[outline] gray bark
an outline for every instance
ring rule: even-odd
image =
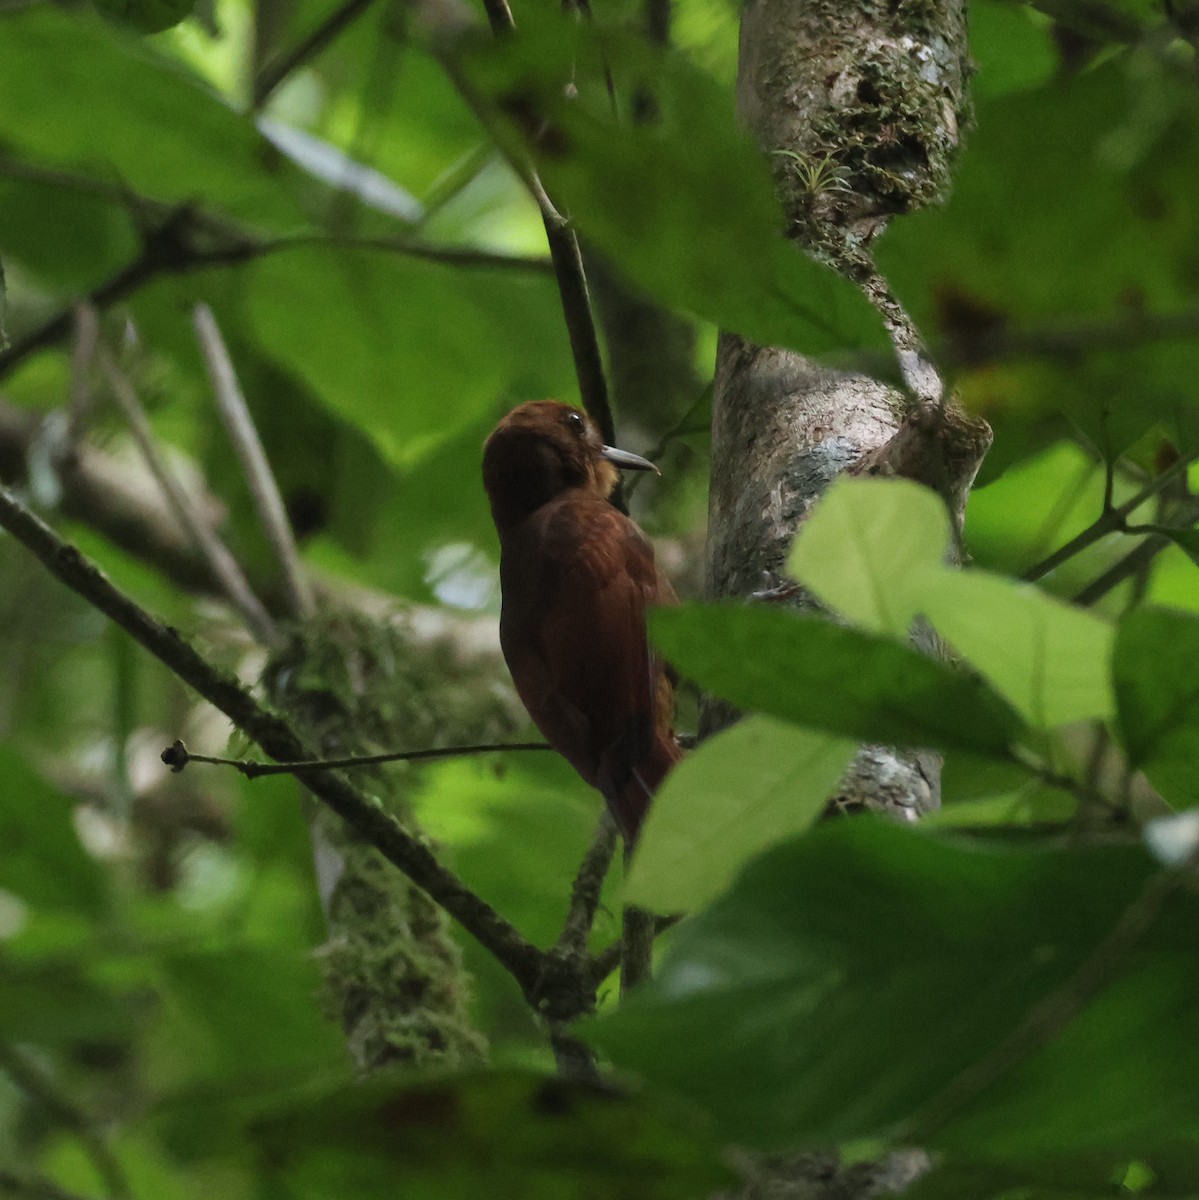
[[[898,474],[924,482],[942,494],[959,528],[969,488],[991,439],[988,427],[946,403],[936,370],[924,356],[920,335],[872,262],[870,244],[894,216],[942,198],[948,188],[951,162],[968,115],[966,23],[962,0],[806,0],[747,0],[742,16],[737,100],[740,117],[773,163],[791,237],[807,251],[856,282],[879,311],[892,337],[908,388],[905,392],[864,375],[833,371],[793,351],[760,346],[729,332],[720,337],[715,377],[707,591],[711,597],[743,596],[783,584],[783,564],[798,527],[827,486],[840,473]],[[873,808],[911,819],[939,804],[939,763],[933,754],[864,746],[833,802],[839,809]],[[707,730],[726,722],[729,712],[712,708],[705,718]]]
[[[782,586],[784,562],[799,525],[840,472],[901,475],[925,483],[941,494],[959,531],[969,489],[990,443],[990,428],[956,409],[923,351],[922,337],[871,261],[871,241],[898,215],[944,198],[961,129],[968,123],[966,19],[963,0],[746,0],[742,14],[738,92],[739,116],[771,160],[787,220],[787,234],[807,251],[857,283],[876,307],[894,342],[907,390],[903,392],[866,375],[832,371],[795,352],[754,344],[730,332],[722,335],[718,349],[713,408],[713,448],[706,589],[710,597],[740,597]],[[921,1151],[907,1151],[844,1167],[833,1153],[746,1159],[738,1200],[846,1200],[902,1191],[929,1168]],[[868,807],[910,820],[938,806],[940,759],[929,751],[864,745],[830,805],[845,812]],[[715,705],[705,714],[705,730],[719,727],[733,715]],[[926,629],[915,640],[935,653],[935,637]],[[801,595],[796,606],[814,607]]]

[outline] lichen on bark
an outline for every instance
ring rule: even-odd
[[[325,808],[314,805],[309,810],[317,878],[328,925],[328,939],[318,953],[324,971],[326,1009],[342,1025],[355,1063],[366,1073],[391,1064],[415,1067],[463,1065],[483,1058],[486,1043],[469,1019],[470,983],[445,913]],[[506,739],[515,727],[512,698],[498,686],[494,662],[465,658],[450,642],[418,639],[401,624],[349,612],[323,613],[296,629],[289,649],[272,660],[264,676],[269,693],[327,757]],[[419,768],[398,762],[379,768],[355,768],[355,779],[410,830],[416,829],[409,801]]]
[[[968,114],[966,20],[961,0],[748,0],[742,12],[737,100],[741,119],[772,161],[791,239],[862,287],[890,331],[910,386],[907,393],[864,374],[835,371],[790,350],[761,346],[731,332],[719,338],[714,394],[707,589],[710,596],[740,596],[781,586],[787,552],[800,524],[834,478],[843,471],[908,475],[940,491],[959,525],[967,492],[990,439],[988,427],[944,402],[936,374],[920,357],[920,336],[872,262],[871,243],[893,217],[943,198],[949,188],[952,162]],[[836,799],[839,808],[877,807],[907,817],[937,806],[940,794],[934,755],[865,746]],[[729,713],[715,708],[706,715],[705,730],[721,725]]]

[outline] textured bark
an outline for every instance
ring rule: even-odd
[[[910,394],[865,376],[832,371],[794,352],[756,345],[732,333],[720,338],[715,379],[707,589],[712,597],[743,596],[783,584],[783,564],[799,524],[832,480],[843,471],[905,475],[940,491],[960,527],[965,499],[990,439],[989,428],[943,402],[939,377],[923,356],[920,336],[872,263],[869,244],[894,216],[941,198],[948,188],[951,161],[966,117],[967,46],[961,0],[859,0],[748,0],[742,15],[738,107],[743,121],[771,157],[791,236],[812,254],[857,282],[879,311],[896,346]],[[936,755],[864,746],[834,802],[843,809],[875,808],[912,818],[940,802]],[[730,713],[713,709],[705,720],[709,730],[727,720]]]
[[[926,483],[943,495],[959,530],[968,491],[991,439],[989,428],[947,404],[936,371],[923,355],[922,338],[872,263],[870,243],[894,216],[943,198],[966,112],[967,51],[964,0],[747,0],[742,12],[738,98],[740,117],[771,159],[787,219],[787,233],[805,249],[858,284],[879,311],[895,345],[908,393],[863,375],[834,372],[794,352],[756,345],[729,332],[720,337],[715,378],[707,592],[712,597],[742,596],[782,586],[784,562],[798,526],[840,472],[902,475]],[[920,1151],[907,1151],[844,1167],[832,1153],[746,1160],[738,1200],[846,1200],[903,1190],[928,1168]],[[840,810],[876,809],[910,820],[939,805],[939,758],[928,751],[864,745],[831,804]],[[717,727],[733,715],[714,707],[704,716],[706,729]],[[935,638],[925,629],[916,642],[935,651]]]
[[[416,1068],[462,1066],[482,1059],[486,1045],[469,1019],[470,983],[444,911],[328,809],[314,806],[311,820],[317,881],[330,935],[321,952],[329,1014],[342,1024],[354,1060],[364,1073],[395,1064]],[[380,745],[421,747],[509,738],[516,722],[514,699],[494,686],[479,687],[481,677],[494,681],[495,663],[466,660],[448,641],[422,642],[398,624],[341,612],[306,621],[290,651],[273,661],[266,677],[271,695],[329,757],[374,752]],[[368,786],[387,810],[411,830],[414,822],[407,802],[415,768],[401,763],[371,770]],[[363,783],[367,768],[355,775]]]

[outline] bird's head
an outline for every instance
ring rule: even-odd
[[[484,445],[483,478],[497,526],[513,525],[565,491],[578,488],[607,499],[616,487],[619,477],[618,468],[658,471],[654,464],[645,458],[605,445],[598,427],[590,417],[571,406],[554,401],[533,401],[520,405],[501,420]]]

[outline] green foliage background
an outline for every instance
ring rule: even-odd
[[[1199,940],[1187,810],[1199,797],[1199,572],[1189,531],[1083,611],[1067,602],[1137,546],[1137,534],[1110,532],[1028,590],[1015,577],[1168,467],[1199,454],[1199,103],[1194,4],[970,1],[976,118],[948,204],[895,222],[879,261],[996,441],[968,507],[966,576],[942,569],[943,519],[900,485],[831,497],[796,548],[793,573],[847,623],[697,606],[666,616],[654,631],[687,676],[767,715],[703,747],[660,796],[630,887],[635,898],[696,913],[670,937],[653,986],[584,1031],[640,1087],[621,1099],[555,1084],[544,1038],[510,981],[464,939],[491,1066],[460,1077],[353,1081],[342,1032],[323,1012],[318,950],[325,938],[306,820],[294,783],[160,769],[156,751],[176,736],[218,752],[230,735],[165,673],[0,536],[0,1194],[35,1195],[45,1181],[85,1196],[692,1197],[727,1182],[726,1143],[781,1152],[839,1144],[851,1158],[916,1143],[941,1154],[920,1197],[1199,1195]],[[331,13],[327,0],[111,4],[32,4],[0,8],[0,240],[9,356],[41,323],[115,277],[183,221],[174,261],[103,313],[102,333],[149,404],[156,434],[227,506],[221,530],[264,594],[276,586],[271,559],[215,412],[187,313],[200,300],[216,312],[314,574],[341,604],[494,623],[496,548],[477,474],[481,439],[506,407],[533,396],[579,397],[537,212],[507,161],[519,137],[495,103],[516,92],[553,123],[561,141],[539,155],[547,188],[625,281],[695,329],[694,394],[674,412],[646,398],[617,414],[630,448],[665,447],[666,479],[636,492],[636,515],[697,581],[706,489],[705,389],[716,327],[890,373],[881,327],[857,292],[783,243],[767,167],[735,131],[736,11],[726,0],[678,0],[671,51],[649,51],[624,0],[597,3],[590,27],[541,2],[515,8],[522,35],[502,48],[480,38],[460,63],[468,104],[411,11],[379,0],[255,110],[254,80]],[[553,940],[595,818],[596,800],[556,759],[512,756],[410,771],[414,809],[454,869],[539,945]],[[227,615],[58,507],[62,419],[81,383],[68,337],[0,365],[0,417],[31,422],[21,492],[139,599],[249,678],[262,664]],[[807,828],[860,738],[919,742],[947,752],[944,812],[919,831],[861,821]],[[136,469],[126,430],[95,376],[85,439]],[[901,641],[916,614],[932,618],[960,660],[954,669],[917,658]],[[1188,502],[1184,472],[1130,516],[1140,524],[1174,521]],[[479,701],[509,703],[501,667],[484,655]],[[652,126],[626,119],[647,79],[661,115]],[[611,887],[594,942],[617,935],[618,888]]]

